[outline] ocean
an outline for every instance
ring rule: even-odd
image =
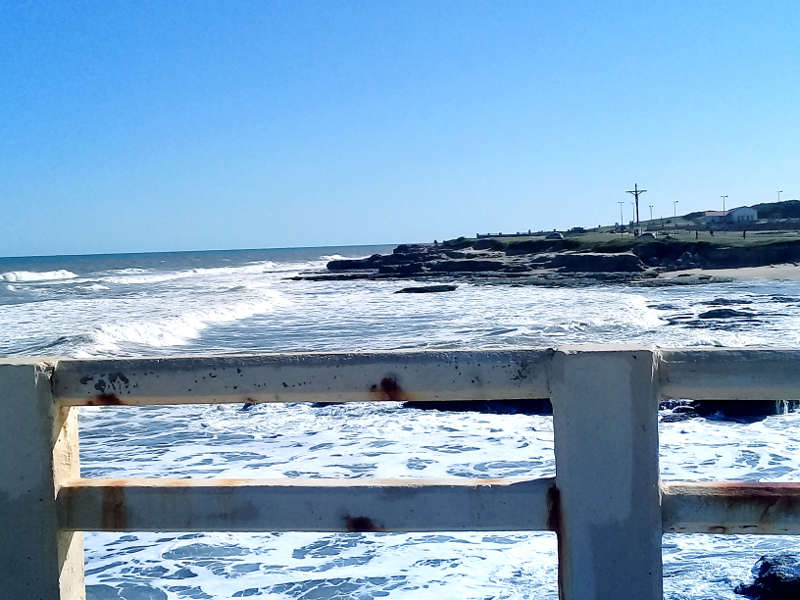
[[[294,281],[292,275],[322,269],[329,259],[390,252],[392,246],[337,247],[0,259],[0,356],[122,357],[303,351],[527,347],[577,343],[643,343],[664,346],[800,346],[800,281],[744,281],[700,285],[547,287],[461,281],[454,292],[434,294],[393,294],[408,281]],[[291,405],[164,407],[97,407],[80,409],[81,472],[86,477],[537,477],[554,475],[552,418],[544,416],[444,412],[359,403],[327,406]],[[533,533],[315,534],[309,533],[197,534],[85,534],[87,597],[92,600],[176,600],[209,598],[396,599],[556,599],[556,544],[552,533]],[[800,480],[800,413],[788,413],[749,423],[697,418],[660,424],[662,478],[688,480]],[[782,536],[665,535],[664,544],[666,599],[734,599],[733,586],[748,579],[750,566],[765,552],[796,547],[797,542]],[[702,313],[723,306],[750,314],[724,319],[700,319]]]

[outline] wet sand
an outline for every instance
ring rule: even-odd
[[[689,275],[695,276],[702,275],[710,275],[716,278],[726,278],[748,280],[762,279],[769,280],[800,280],[800,265],[795,263],[786,263],[782,264],[753,267],[722,269],[691,269],[660,274],[660,278],[669,279]]]

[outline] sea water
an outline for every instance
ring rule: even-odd
[[[550,287],[460,281],[455,292],[419,295],[394,294],[406,281],[295,281],[291,276],[322,269],[329,259],[392,251],[389,246],[0,259],[0,356],[124,357],[298,351],[523,347],[576,343],[643,343],[664,346],[800,346],[800,282],[760,281],[657,287],[611,285]],[[552,418],[541,416],[424,411],[388,404],[307,405],[209,406],[80,409],[81,472],[85,477],[542,477],[554,475]],[[196,534],[85,534],[87,598],[132,600],[210,598],[397,599],[557,598],[555,537],[548,533],[512,533],[316,534],[312,533]],[[688,480],[800,480],[800,413],[790,413],[747,424],[698,418],[660,424],[662,478]],[[671,599],[729,599],[761,553],[798,546],[790,537],[686,535],[664,536],[665,596]],[[728,319],[697,319],[699,314],[720,305],[750,312],[753,316]]]

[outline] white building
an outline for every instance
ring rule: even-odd
[[[727,218],[728,221],[734,223],[744,223],[755,222],[757,219],[757,212],[755,209],[748,207],[739,207],[728,211]]]

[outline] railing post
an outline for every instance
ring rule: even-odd
[[[0,572],[2,576],[3,597],[36,600],[83,600],[85,596],[82,533],[59,532],[56,508],[56,496],[60,482],[79,476],[77,416],[75,409],[57,409],[53,401],[50,378],[51,369],[46,364],[5,359],[0,364],[0,437],[3,441],[3,451],[0,455]]]
[[[554,354],[550,370],[551,399],[553,404],[557,488],[551,496],[551,526],[558,534],[560,599],[565,600],[608,600],[619,598],[642,600],[660,600],[662,596],[661,514],[659,485],[656,358],[653,351],[642,349],[602,351],[583,349],[579,352],[559,351]]]

